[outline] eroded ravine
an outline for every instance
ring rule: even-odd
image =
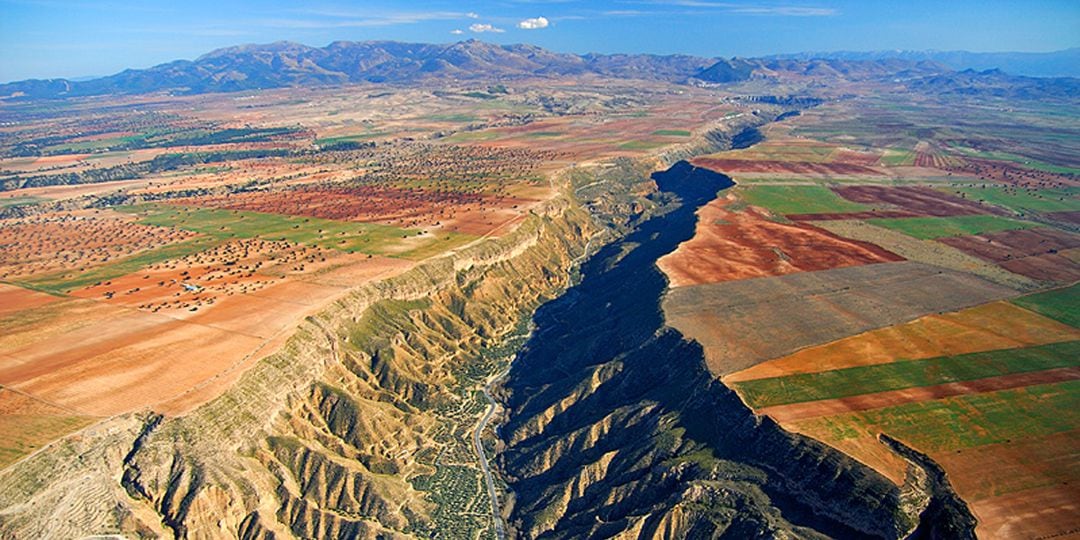
[[[505,448],[496,459],[511,492],[505,511],[510,532],[523,538],[632,537],[679,538],[729,534],[740,538],[777,535],[898,538],[914,530],[926,496],[914,485],[902,490],[877,473],[823,444],[785,432],[769,419],[756,417],[734,394],[707,371],[701,347],[665,325],[660,302],[668,282],[654,262],[693,235],[697,209],[733,183],[727,177],[680,162],[667,171],[653,175],[666,208],[623,238],[603,248],[581,267],[582,280],[557,299],[541,307],[534,316],[535,331],[513,363],[500,393],[510,420],[499,430]]]

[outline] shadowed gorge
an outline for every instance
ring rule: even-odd
[[[583,265],[581,282],[536,312],[534,333],[514,362],[503,389],[510,420],[500,431],[507,448],[498,458],[515,499],[508,523],[523,537],[613,537],[621,535],[674,538],[725,535],[744,537],[790,533],[811,536],[896,538],[915,528],[917,508],[887,479],[824,445],[784,432],[770,420],[755,417],[732,392],[708,373],[701,348],[664,324],[660,303],[667,281],[653,263],[693,235],[696,210],[734,182],[722,175],[681,162],[654,177],[663,198],[669,199],[666,211],[639,225],[629,236],[609,245]]]

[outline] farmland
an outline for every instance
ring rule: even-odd
[[[659,262],[672,286],[663,302],[667,322],[703,345],[710,370],[759,414],[772,417],[785,428],[823,442],[865,463],[898,484],[910,480],[907,462],[878,440],[883,433],[936,460],[977,519],[980,538],[1051,537],[1077,528],[1074,483],[1080,480],[1076,434],[1080,426],[1080,376],[1076,282],[1080,278],[1076,160],[1060,136],[1073,129],[1036,107],[1022,110],[1029,126],[1010,124],[1003,115],[959,102],[946,107],[932,99],[895,108],[865,97],[860,103],[827,104],[762,129],[766,141],[752,147],[696,158],[694,164],[731,175],[741,185],[700,211],[695,236]],[[967,111],[969,122],[950,121],[960,111]]]
[[[945,218],[912,218],[872,219],[868,222],[877,226],[899,231],[910,236],[920,239],[935,239],[948,236],[966,236],[1003,231],[1023,229],[1042,226],[1035,223],[1025,222],[994,216],[957,216]]]
[[[746,201],[750,204],[764,207],[781,214],[808,214],[858,212],[871,209],[866,206],[846,200],[826,188],[817,186],[754,186],[745,189],[742,194]]]

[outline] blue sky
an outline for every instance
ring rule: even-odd
[[[1028,1],[970,0],[597,0],[379,1],[204,0],[170,1],[106,0],[92,3],[69,0],[0,0],[0,82],[28,78],[74,77],[111,74],[127,67],[141,68],[176,59],[192,59],[215,48],[238,44],[290,40],[320,47],[336,40],[384,39],[426,42],[450,42],[472,37],[496,43],[530,43],[561,52],[620,52],[685,53],[706,56],[747,56],[800,51],[914,49],[993,51],[1045,51],[1080,46],[1080,0],[1032,0]]]

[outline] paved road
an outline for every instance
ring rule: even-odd
[[[483,394],[489,403],[488,409],[475,428],[473,434],[474,449],[478,457],[485,480],[492,508],[492,514],[497,540],[505,540],[506,536],[505,529],[501,516],[497,494],[487,458],[482,445],[481,438],[482,433],[496,410],[497,404],[490,392],[494,384],[509,372],[506,370],[493,377],[482,390]]]

